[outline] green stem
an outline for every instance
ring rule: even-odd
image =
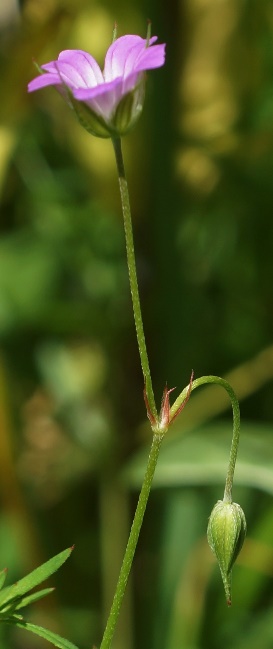
[[[240,412],[238,400],[233,389],[227,381],[217,376],[210,375],[208,376],[204,376],[193,381],[191,391],[205,384],[217,384],[225,389],[230,397],[233,413],[233,433],[226,480],[224,495],[224,502],[231,503],[232,501],[232,491],[234,474],[237,457],[240,432]],[[175,415],[181,404],[186,398],[189,386],[187,386],[178,397],[171,408],[170,414],[171,418]]]
[[[130,205],[128,186],[125,172],[120,138],[112,139],[114,148],[118,173],[125,232],[127,259],[130,285],[133,307],[134,318],[141,363],[149,406],[154,417],[157,418],[157,413],[154,396],[150,371],[142,318],[137,278],[133,234]]]
[[[111,644],[118,618],[133,560],[146,507],[158,458],[160,447],[164,436],[155,434],[153,438],[146,471],[136,510],[123,560],[111,609],[109,615],[106,627],[100,647],[100,649],[109,649]]]

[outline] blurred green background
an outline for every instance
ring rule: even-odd
[[[0,568],[8,566],[10,582],[69,545],[77,544],[71,559],[51,581],[58,587],[55,595],[28,611],[28,619],[47,626],[84,648],[100,643],[147,457],[150,434],[145,421],[142,379],[135,338],[125,259],[125,247],[112,143],[90,137],[78,124],[58,94],[51,88],[27,96],[26,83],[36,74],[32,59],[41,64],[56,58],[63,48],[87,49],[102,63],[117,20],[120,35],[130,33],[146,34],[147,17],[152,20],[153,31],[167,46],[166,66],[149,74],[145,110],[136,130],[124,140],[124,154],[131,191],[139,279],[147,341],[158,404],[166,381],[180,390],[187,384],[193,367],[196,376],[213,373],[227,377],[240,398],[243,419],[241,444],[235,478],[234,499],[244,507],[248,522],[248,538],[234,570],[232,609],[226,607],[220,574],[206,542],[207,520],[215,501],[222,497],[232,428],[230,404],[219,388],[206,388],[196,393],[165,440],[113,649],[273,649],[273,429],[273,344],[273,258],[273,4],[268,0],[0,0],[0,191],[1,211],[0,268]],[[0,630],[0,649],[39,649],[49,645],[23,632]]]

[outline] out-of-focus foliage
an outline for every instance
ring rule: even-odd
[[[52,60],[64,48],[88,49],[101,63],[112,36],[113,22],[118,21],[119,33],[145,33],[147,16],[161,42],[168,42],[166,67],[149,75],[145,111],[136,129],[123,143],[132,199],[139,279],[147,341],[158,402],[165,383],[183,388],[191,374],[226,374],[242,402],[243,428],[233,499],[244,508],[248,522],[248,538],[233,572],[233,607],[227,611],[220,576],[205,539],[208,516],[217,499],[222,498],[231,431],[229,405],[219,389],[208,388],[194,394],[164,446],[137,553],[134,570],[113,649],[219,649],[271,649],[273,642],[272,551],[273,537],[272,474],[273,403],[272,396],[273,359],[272,344],[273,304],[272,290],[273,196],[273,12],[271,0],[21,0],[0,0],[0,400],[0,569],[9,566],[9,584],[71,543],[77,544],[71,560],[55,578],[58,593],[30,610],[28,618],[84,647],[99,643],[113,592],[147,452],[148,432],[142,395],[142,380],[134,335],[118,190],[111,143],[88,136],[53,88],[27,96],[26,83],[36,74],[32,58],[40,64]],[[0,644],[11,649],[38,649],[45,646],[42,640],[1,630]],[[218,415],[219,423],[201,425]]]

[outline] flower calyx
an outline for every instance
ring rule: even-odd
[[[164,435],[168,430],[170,426],[182,411],[186,405],[190,397],[191,392],[194,373],[192,372],[189,385],[188,386],[185,397],[174,413],[172,415],[171,410],[169,396],[171,392],[175,391],[175,388],[168,389],[166,384],[164,389],[161,402],[161,406],[159,416],[155,416],[152,411],[149,402],[147,394],[146,385],[144,389],[144,399],[147,411],[147,415],[152,427],[153,432],[160,435]]]
[[[247,526],[245,516],[243,511],[239,504],[232,502],[227,502],[219,500],[214,507],[210,515],[207,532],[208,543],[213,552],[216,556],[219,566],[224,586],[227,603],[231,607],[231,574],[232,568],[241,549],[245,539]]]

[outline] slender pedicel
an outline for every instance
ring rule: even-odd
[[[149,407],[153,417],[157,419],[157,413],[154,396],[147,351],[142,318],[139,294],[135,258],[133,232],[132,225],[130,204],[128,186],[125,172],[120,138],[113,139],[113,144],[116,158],[123,215],[125,234],[128,269],[133,308],[137,339],[142,369]]]

